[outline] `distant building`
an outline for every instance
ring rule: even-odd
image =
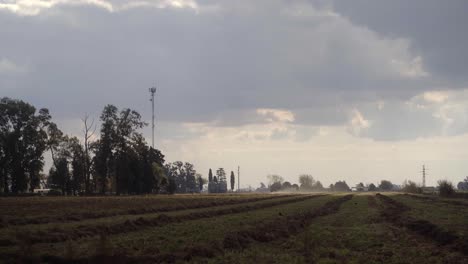
[[[52,190],[50,189],[41,188],[39,189],[35,189],[34,188],[33,193],[38,194],[44,195],[49,193]]]

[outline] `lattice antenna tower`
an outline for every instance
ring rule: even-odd
[[[156,90],[157,90],[156,87],[151,87],[150,89],[149,87],[149,91],[151,95],[151,96],[150,100],[152,104],[152,147],[154,150],[154,139],[155,121],[155,115],[154,111],[155,107],[155,99],[154,101]]]
[[[423,176],[422,181],[422,186],[425,187],[426,187],[426,173],[427,175],[426,169],[424,164],[422,167],[422,178]]]
[[[238,166],[238,182],[237,180],[238,184],[238,192],[240,192],[240,166]]]

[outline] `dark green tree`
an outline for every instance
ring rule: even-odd
[[[368,191],[376,191],[377,189],[377,188],[372,182],[368,187]]]
[[[177,186],[174,178],[173,177],[169,177],[168,179],[168,183],[166,191],[170,194],[174,194],[176,192],[177,188]]]
[[[339,181],[335,183],[333,187],[333,191],[342,192],[346,192],[350,191],[350,189],[346,182],[344,181]]]
[[[292,188],[292,184],[288,181],[284,182],[282,185],[282,189],[284,189],[284,190]]]
[[[315,181],[312,175],[307,174],[303,174],[299,176],[299,180],[300,188],[302,191],[310,191],[312,190],[315,183]]]
[[[209,170],[209,176],[208,177],[209,183],[213,181],[213,175],[211,167]]]
[[[94,162],[93,161],[96,180],[99,186],[100,192],[103,195],[107,190],[108,180],[112,171],[116,141],[117,136],[116,133],[116,127],[118,123],[118,108],[112,105],[106,105],[100,117],[101,123],[102,121],[100,132],[100,139],[94,143],[92,148],[95,151]]]
[[[382,180],[379,186],[379,189],[383,191],[389,191],[393,189],[393,185],[390,181],[386,180]]]
[[[20,100],[16,100],[4,97],[0,99],[0,183],[4,192],[11,191],[15,193],[24,192],[29,189],[31,191],[39,185],[40,179],[40,172],[44,164],[43,159],[43,154],[46,149],[46,143],[47,135],[44,130],[50,118],[49,113],[47,109],[41,109],[36,115],[36,109],[31,105]]]
[[[454,196],[452,195],[456,192],[452,183],[446,180],[440,180],[439,179],[438,184],[439,195],[443,197],[447,197]]]
[[[71,156],[71,166],[72,170],[71,175],[71,185],[72,193],[75,195],[82,192],[86,190],[85,185],[86,181],[85,164],[85,153],[83,147],[79,142],[78,138],[74,137],[70,139],[69,145]]]
[[[233,191],[235,186],[235,176],[233,171],[231,171],[230,179],[230,183],[231,191]]]
[[[324,189],[324,188],[321,182],[320,181],[316,181],[312,189],[315,191],[323,191]]]
[[[64,194],[69,193],[71,190],[71,181],[70,174],[68,166],[69,165],[67,159],[64,157],[60,157],[56,159],[56,164],[52,167],[51,168],[49,174],[48,182],[51,187],[55,189],[60,189],[63,195]]]
[[[197,191],[198,187],[196,183],[196,171],[193,164],[186,162],[185,162],[184,166],[184,170],[186,182],[186,192],[188,192],[192,193]]]
[[[203,187],[206,182],[206,179],[203,178],[201,174],[197,174],[197,181],[198,187],[200,192],[203,191]]]
[[[271,185],[270,186],[270,191],[272,192],[276,192],[281,190],[282,186],[281,182],[276,182]]]

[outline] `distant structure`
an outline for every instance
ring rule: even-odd
[[[156,91],[156,87],[152,87],[148,89],[151,95],[150,101],[152,102],[152,147],[154,150],[154,132],[155,126],[154,122],[155,118],[154,109],[154,99]]]
[[[240,166],[238,166],[238,183],[237,181],[238,185],[238,191],[240,191]]]
[[[422,187],[426,187],[426,170],[425,165],[423,165],[422,170],[422,177],[423,175],[422,183]]]

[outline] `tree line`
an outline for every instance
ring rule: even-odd
[[[203,179],[190,163],[176,162],[165,164],[165,157],[160,151],[149,146],[139,130],[147,125],[136,110],[125,108],[120,110],[112,105],[106,105],[99,118],[100,123],[99,130],[96,123],[86,115],[82,120],[84,129],[81,142],[77,137],[64,134],[53,121],[48,109],[44,108],[38,110],[30,104],[23,101],[5,97],[0,99],[0,188],[3,193],[17,193],[31,192],[43,185],[67,195],[100,193],[131,194],[189,192],[199,191],[203,185]],[[48,176],[42,173],[44,166],[44,155],[47,151],[51,153],[52,163]]]
[[[299,175],[298,180],[298,184],[293,184],[288,181],[285,181],[283,177],[274,174],[267,176],[268,182],[268,188],[263,182],[257,191],[268,191],[272,192],[283,191],[287,191],[314,192],[322,192],[326,191],[337,192],[347,192],[352,190],[348,184],[344,181],[338,181],[329,185],[328,187],[324,187],[320,181],[315,179],[311,174],[305,174]],[[393,183],[387,180],[382,180],[378,186],[372,183],[365,186],[362,182],[358,184],[353,188],[357,191],[392,191],[395,187]]]

